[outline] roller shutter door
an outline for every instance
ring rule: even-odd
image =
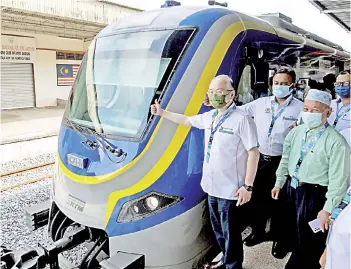
[[[35,103],[34,89],[33,68],[33,64],[23,63],[5,63],[1,62],[1,109],[10,109],[17,108],[34,107]]]

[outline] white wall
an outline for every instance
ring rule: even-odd
[[[5,31],[1,34],[9,34],[35,37],[36,41],[36,58],[34,64],[34,73],[35,87],[36,105],[37,107],[50,106],[57,106],[57,99],[67,100],[71,87],[72,86],[57,86],[57,81],[56,64],[80,64],[80,61],[60,60],[56,60],[56,50],[80,52],[84,52],[87,45],[83,40],[78,40],[62,38],[46,35],[25,33],[13,32],[8,32]]]

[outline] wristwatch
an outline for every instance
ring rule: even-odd
[[[246,184],[243,185],[243,186],[247,191],[251,192],[253,188],[253,186],[250,186]]]

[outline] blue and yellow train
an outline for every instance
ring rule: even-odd
[[[211,248],[212,242],[206,211],[206,197],[200,186],[202,171],[204,141],[202,131],[176,125],[151,115],[148,107],[157,98],[163,107],[175,112],[193,115],[209,110],[202,102],[212,78],[219,74],[231,75],[235,88],[241,88],[239,92],[248,92],[247,87],[240,86],[242,81],[249,79],[252,92],[268,92],[269,71],[280,66],[298,67],[301,72],[300,77],[306,77],[306,70],[316,69],[316,60],[330,63],[329,70],[342,70],[351,57],[338,46],[299,28],[287,20],[271,15],[256,18],[224,8],[210,7],[173,7],[150,11],[128,17],[103,29],[91,43],[85,55],[70,95],[59,134],[57,162],[52,191],[52,201],[49,218],[49,233],[55,244],[56,253],[86,241],[90,241],[90,251],[81,263],[81,268],[153,268],[182,269],[197,268]],[[47,260],[56,259],[55,252],[46,251]],[[249,73],[242,71],[250,68]]]

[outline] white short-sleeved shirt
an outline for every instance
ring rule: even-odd
[[[326,264],[325,269],[350,269],[351,263],[350,261],[351,257],[350,253],[351,249],[350,247],[351,233],[351,206],[350,203],[347,207],[342,210],[332,227],[331,233],[328,242],[327,247],[327,251]]]
[[[263,97],[256,100],[241,107],[249,116],[253,117],[257,126],[259,145],[260,145],[259,150],[262,154],[272,156],[281,156],[283,151],[283,146],[284,140],[290,130],[290,126],[297,120],[299,115],[303,108],[303,103],[291,96],[281,105],[275,102],[275,116],[285,104],[285,102],[291,102],[277,120],[276,120],[270,136],[268,136],[272,118],[271,102],[276,97],[272,96],[267,97]]]
[[[339,113],[344,113],[345,109],[345,107],[339,100],[332,100],[331,104],[332,112],[328,120],[329,123],[332,127],[337,117],[337,109],[339,104]],[[350,115],[350,111],[349,111],[346,113],[340,118],[339,119],[335,127],[335,129],[339,132],[340,132],[346,129],[350,129],[351,127]]]
[[[193,127],[205,130],[205,158],[203,166],[203,174],[201,182],[202,189],[211,196],[231,200],[235,200],[239,197],[235,196],[236,191],[244,185],[245,181],[248,153],[252,148],[258,147],[257,133],[255,124],[252,119],[247,116],[240,108],[236,108],[231,114],[223,123],[214,136],[210,152],[210,158],[208,162],[206,160],[206,155],[209,139],[211,132],[212,117],[215,111],[213,110],[196,116],[190,117],[190,122]]]

